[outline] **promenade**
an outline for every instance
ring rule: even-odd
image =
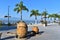
[[[38,26],[39,27],[39,32],[41,33],[35,36],[32,36],[32,37],[28,37],[26,39],[23,39],[23,40],[60,40],[60,26],[58,24],[52,24],[47,26],[47,27],[44,27],[44,26]],[[16,29],[7,30],[7,31],[5,30],[5,31],[0,31],[0,32],[2,32],[3,34],[2,34],[1,40],[19,40],[15,38],[15,34],[7,34],[6,32],[10,31],[9,32],[16,32]],[[33,26],[30,26],[28,27],[28,31],[31,31]],[[22,40],[22,39],[21,39]]]

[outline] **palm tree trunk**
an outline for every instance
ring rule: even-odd
[[[21,12],[21,22],[22,20],[22,10]]]
[[[52,20],[52,18],[49,19]]]
[[[51,23],[52,21],[52,16],[50,19]]]
[[[56,18],[54,18],[54,24],[56,22]]]
[[[60,18],[58,19],[59,21],[58,22],[60,26]]]
[[[35,25],[37,22],[37,16],[35,16]]]
[[[60,17],[59,20],[60,22]]]
[[[45,16],[45,26],[47,26],[46,15]]]
[[[41,16],[41,20],[43,20],[42,15]]]

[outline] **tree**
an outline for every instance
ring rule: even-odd
[[[40,20],[41,24],[43,21],[42,12],[40,16],[41,16],[41,22]]]
[[[59,26],[60,24],[60,15],[57,15],[57,16],[59,20]]]
[[[29,11],[26,6],[23,5],[23,1],[22,1],[18,4],[16,4],[16,8],[14,8],[14,11],[18,11],[16,12],[21,14],[21,22],[22,20],[22,10],[24,10]]]
[[[60,19],[60,15],[56,16]]]
[[[49,13],[48,18],[50,18],[51,21],[53,16],[51,13],[50,15]]]
[[[41,16],[40,15],[38,10],[31,10],[30,18],[31,16],[35,16],[35,24],[37,20],[37,16]]]
[[[43,18],[45,18],[45,22],[44,20],[45,26],[47,26],[47,22],[46,19],[48,14],[45,8],[45,12],[44,10],[42,13]]]
[[[58,18],[58,14],[56,13],[51,15],[53,16],[54,19],[54,22],[56,22],[56,18]]]

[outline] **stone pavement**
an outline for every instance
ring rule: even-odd
[[[39,28],[39,32],[42,33],[35,36],[29,37],[26,39],[16,39],[14,36],[16,35],[10,35],[4,34],[7,32],[5,31],[4,31],[2,36],[2,40],[60,40],[60,26],[57,24],[54,24],[50,25],[46,26],[48,27],[38,26]],[[30,25],[28,28],[29,30],[28,31],[32,30],[33,25],[32,28]],[[15,32],[17,30],[8,30],[11,32]]]

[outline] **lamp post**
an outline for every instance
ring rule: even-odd
[[[9,25],[9,18],[12,16],[9,16],[9,10],[10,6],[8,6],[8,15],[3,17],[8,18],[8,27]]]

